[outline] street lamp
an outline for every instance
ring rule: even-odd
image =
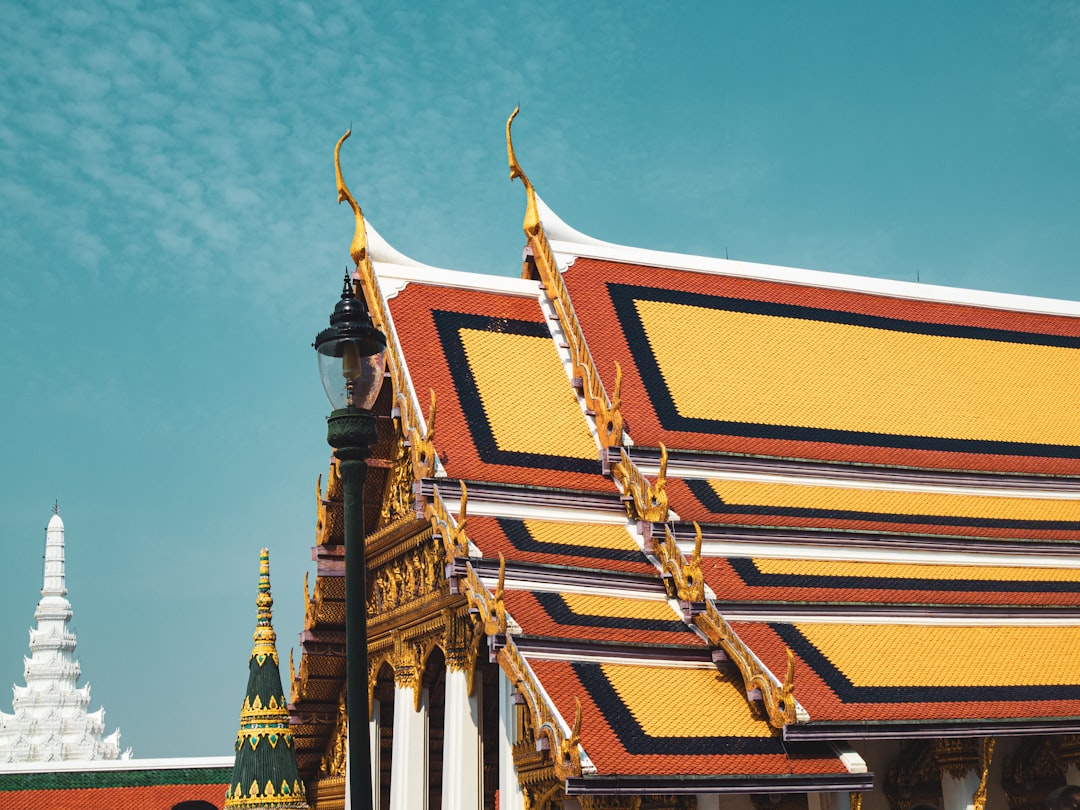
[[[318,334],[313,345],[318,353],[322,384],[333,409],[328,421],[327,442],[334,449],[343,486],[346,610],[345,620],[349,786],[352,808],[371,808],[372,796],[371,754],[368,726],[368,680],[366,614],[366,571],[363,517],[363,490],[367,469],[366,461],[377,437],[375,416],[371,411],[383,381],[386,346],[386,338],[373,324],[363,299],[357,297],[347,271],[341,296],[330,318],[330,326]]]

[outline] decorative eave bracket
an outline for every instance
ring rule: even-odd
[[[431,498],[426,500],[426,511],[437,537],[442,538],[449,576],[455,560],[465,559],[465,575],[461,577],[458,586],[467,599],[476,621],[481,623],[490,643],[497,640],[497,662],[522,696],[529,709],[538,735],[546,737],[551,750],[555,772],[559,779],[580,776],[594,767],[580,745],[581,709],[579,700],[574,725],[568,726],[549,703],[545,692],[529,665],[521,655],[508,629],[510,622],[504,603],[506,568],[505,557],[500,553],[499,576],[494,593],[488,590],[468,558],[469,541],[465,531],[467,520],[467,489],[461,481],[462,493],[458,518],[452,517],[436,485]]]

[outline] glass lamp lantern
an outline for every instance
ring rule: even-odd
[[[346,273],[341,297],[330,317],[330,326],[318,334],[313,345],[318,353],[321,380],[326,394],[334,410],[351,408],[371,411],[379,392],[384,378],[386,337],[374,326],[363,300],[355,296],[351,280]]]

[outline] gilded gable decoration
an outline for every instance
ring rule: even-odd
[[[788,669],[785,681],[781,684],[746,644],[742,641],[728,622],[720,615],[712,601],[707,601],[703,612],[694,617],[695,624],[704,632],[711,643],[722,648],[724,652],[736,665],[743,677],[748,697],[759,694],[770,724],[778,728],[797,722],[799,711],[798,703],[794,696],[794,656],[788,649]]]
[[[660,561],[666,587],[670,596],[674,597],[685,603],[696,603],[703,602],[705,598],[704,580],[701,570],[701,556],[702,534],[700,526],[695,521],[695,548],[689,560],[683,556],[669,527],[664,525],[664,542],[653,545],[652,550]]]
[[[1001,783],[1011,810],[1043,810],[1045,797],[1064,782],[1068,763],[1062,754],[1068,738],[1076,735],[1064,735],[1060,737],[1038,737],[1025,740],[1004,759]]]
[[[984,737],[981,742],[980,759],[980,781],[973,797],[973,810],[985,810],[986,803],[989,772],[996,742],[995,737]]]
[[[620,448],[620,458],[612,471],[623,488],[625,501],[628,513],[631,518],[644,523],[662,523],[668,520],[668,497],[666,489],[668,454],[665,446],[661,443],[660,448],[661,452],[659,470],[655,483],[650,482],[631,459],[625,448]]]

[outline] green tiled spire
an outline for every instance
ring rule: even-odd
[[[298,775],[293,738],[289,729],[289,717],[281,682],[275,632],[272,625],[272,598],[270,592],[268,549],[261,551],[257,625],[250,659],[247,689],[241,711],[240,726],[235,745],[236,754],[229,788],[226,792],[225,808],[242,808],[246,810],[295,808],[308,809],[304,786]]]

